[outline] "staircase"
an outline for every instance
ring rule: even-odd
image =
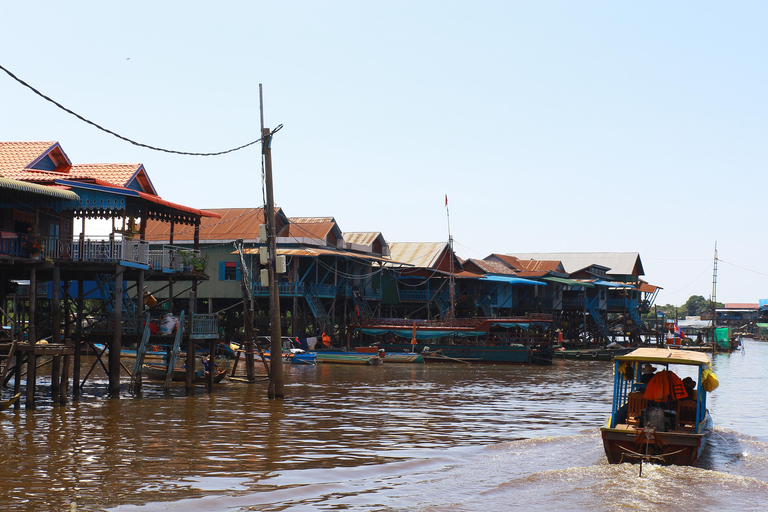
[[[374,316],[372,311],[368,303],[362,296],[361,292],[358,290],[353,290],[352,293],[353,300],[359,312],[360,318],[371,318]]]
[[[607,327],[605,321],[593,302],[588,300],[586,305],[591,318],[597,327],[600,334],[607,340],[611,340],[611,334]]]
[[[314,317],[318,320],[325,326],[331,326],[331,320],[325,308],[320,300],[314,295],[309,292],[303,282],[301,285],[301,289],[306,300]]]
[[[171,348],[169,357],[167,359],[166,363],[158,363],[154,366],[164,366],[166,369],[165,391],[169,392],[174,371],[179,353],[184,330],[185,320],[185,314],[182,310],[175,335],[171,336],[156,336],[152,341],[152,345]],[[136,362],[131,381],[131,387],[136,392],[140,391],[142,368],[143,370],[144,360],[150,340],[150,316],[147,314],[141,341],[137,349]]]
[[[631,317],[636,326],[640,328],[644,328],[645,324],[641,317],[639,312],[637,308],[633,307],[629,307],[628,309]]]
[[[109,313],[114,313],[116,299],[115,282],[111,276],[103,274],[96,274],[96,283],[100,290],[106,308]],[[124,288],[123,294],[122,307],[122,314],[133,315],[136,311],[136,304]]]
[[[7,376],[14,358],[16,346],[16,340],[9,342],[0,344],[0,387],[4,386],[6,381]]]

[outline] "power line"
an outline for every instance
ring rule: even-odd
[[[76,117],[82,121],[93,126],[98,129],[125,141],[137,146],[156,151],[187,156],[218,156],[238,151],[263,141],[264,137],[255,140],[237,147],[223,151],[206,153],[178,151],[161,148],[137,142],[103,127],[96,123],[65,107],[56,101],[47,96],[16,76],[10,71],[1,65],[0,68],[16,81],[20,84],[26,87],[42,98],[52,103],[64,111]],[[280,129],[281,125],[271,133],[270,136]]]

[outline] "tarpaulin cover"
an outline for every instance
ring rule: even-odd
[[[444,330],[425,330],[421,331],[417,329],[415,337],[418,339],[431,339],[443,337],[456,337],[483,336],[487,333],[483,331],[466,331]],[[389,334],[404,338],[410,339],[414,337],[412,329],[399,329],[363,328],[359,330],[364,334],[374,336]]]
[[[504,282],[509,284],[528,285],[540,285],[545,286],[548,284],[543,282],[526,279],[515,277],[510,277],[491,275],[486,275],[479,280],[499,282]]]

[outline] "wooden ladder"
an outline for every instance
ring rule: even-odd
[[[184,322],[185,312],[182,310],[179,320],[175,335],[172,341],[170,339],[159,341],[156,339],[152,341],[152,345],[171,347],[171,351],[166,363],[158,363],[157,365],[166,367],[165,391],[169,392],[179,351],[183,337],[185,321]],[[141,378],[144,361],[150,339],[149,314],[147,314],[141,341],[137,349],[136,362],[131,383],[134,392],[139,392],[141,385]]]

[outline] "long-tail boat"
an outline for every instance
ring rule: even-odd
[[[628,354],[615,356],[614,369],[614,384],[611,414],[601,431],[605,452],[609,463],[615,464],[625,462],[650,462],[659,464],[694,465],[705,447],[707,439],[713,430],[713,422],[707,409],[707,394],[718,386],[717,379],[711,369],[708,356],[704,353],[661,348],[639,348]],[[687,374],[689,378],[681,379],[675,371]],[[690,379],[691,386],[686,388],[685,381]]]

